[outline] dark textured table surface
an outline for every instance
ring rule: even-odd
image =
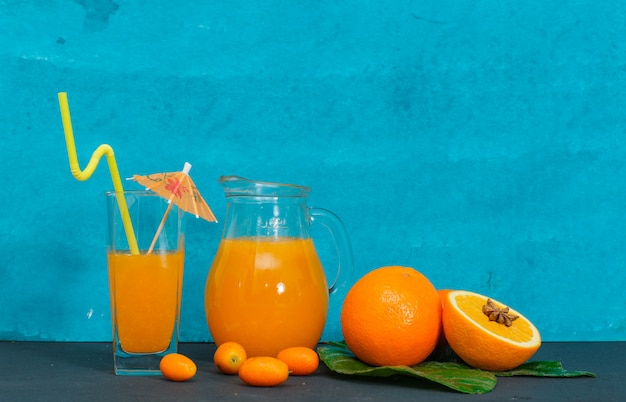
[[[332,372],[322,363],[315,374],[304,377],[291,377],[282,385],[272,388],[258,388],[246,386],[238,377],[222,375],[213,367],[212,358],[215,344],[180,344],[179,351],[195,360],[199,372],[193,380],[183,383],[170,382],[161,377],[114,376],[112,369],[112,353],[110,343],[0,342],[0,401],[126,401],[139,400],[144,401],[277,400],[300,401],[379,401],[399,400],[408,401],[463,401],[468,400],[491,401],[626,401],[626,342],[570,343],[544,343],[532,360],[560,360],[565,369],[593,371],[597,377],[560,378],[500,377],[495,390],[483,395],[470,395],[462,394],[420,379],[403,377],[380,379],[340,375]]]

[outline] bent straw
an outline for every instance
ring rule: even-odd
[[[72,174],[78,181],[85,181],[91,177],[97,167],[102,156],[106,156],[123,223],[130,249],[131,254],[139,254],[139,250],[124,195],[124,191],[112,147],[107,144],[102,144],[95,149],[85,169],[81,170],[79,164],[74,139],[67,96],[66,92],[59,92],[58,96],[65,136],[70,168]]]

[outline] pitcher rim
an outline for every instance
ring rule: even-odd
[[[227,196],[253,196],[257,197],[261,196],[276,197],[307,197],[310,192],[310,187],[296,184],[256,180],[249,179],[235,175],[219,176],[218,182],[222,185]],[[239,187],[228,187],[231,184],[240,183]],[[247,186],[249,188],[243,188]]]

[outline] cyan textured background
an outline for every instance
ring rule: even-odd
[[[222,224],[226,205],[216,178],[226,174],[312,186],[310,205],[330,209],[342,217],[351,238],[355,260],[354,274],[333,300],[324,339],[340,340],[339,310],[347,287],[366,272],[382,265],[409,265],[426,274],[438,288],[460,288],[485,293],[517,308],[537,324],[545,340],[626,340],[626,181],[626,4],[622,1],[467,1],[219,1],[0,0],[0,127],[2,131],[0,159],[4,192],[0,222],[0,340],[107,340],[111,337],[104,241],[104,191],[112,187],[104,162],[89,181],[77,182],[69,170],[56,92],[67,91],[81,166],[101,142],[113,146],[122,176],[180,169],[185,160],[193,164],[192,175]],[[223,225],[189,219],[181,335],[184,341],[210,340],[203,309],[204,284]],[[321,232],[322,259],[333,261]]]

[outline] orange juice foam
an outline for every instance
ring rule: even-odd
[[[147,254],[134,255],[118,253],[108,253],[108,262],[112,313],[117,323],[117,337],[124,352],[134,354],[162,352],[168,348],[173,335],[180,309],[184,255],[184,251],[161,254]]]
[[[218,345],[228,341],[235,341],[242,345],[249,356],[276,356],[280,350],[292,346],[306,346],[314,348],[319,340],[325,324],[329,298],[327,285],[323,269],[311,239],[283,238],[238,238],[234,239],[222,239],[207,281],[205,304],[208,325],[214,340]]]

